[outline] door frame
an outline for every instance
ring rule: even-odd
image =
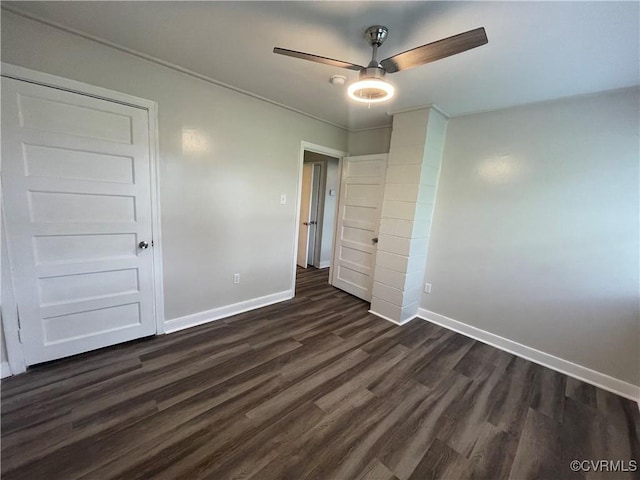
[[[338,168],[340,173],[342,166],[342,158],[349,155],[343,151],[301,140],[300,145],[298,163],[298,179],[296,189],[296,206],[294,230],[292,254],[292,268],[291,291],[292,297],[295,297],[296,280],[297,258],[298,231],[299,227],[300,217],[302,187],[302,175],[304,160],[304,152],[308,151],[337,158],[339,162]],[[331,273],[333,269],[333,260],[331,260],[329,282],[331,284]]]
[[[149,127],[150,176],[151,184],[151,223],[153,242],[152,254],[153,260],[152,274],[153,280],[154,313],[156,328],[156,335],[164,334],[164,305],[163,282],[160,199],[159,194],[159,138],[157,112],[157,102],[61,77],[2,62],[1,66],[1,76],[83,95],[146,110],[148,115]],[[10,369],[12,374],[17,374],[26,371],[22,345],[18,337],[18,317],[12,313],[18,310],[14,299],[8,298],[14,303],[9,305],[2,304],[3,313],[2,318]],[[11,266],[11,253],[9,249],[9,264],[7,268]],[[11,315],[4,315],[5,310],[10,311]]]
[[[314,169],[313,164],[303,163],[303,169],[301,187],[301,192],[300,217],[298,223],[297,259],[296,266],[302,268],[307,268],[309,264],[308,259],[309,255],[310,225],[311,218]],[[302,211],[302,204],[305,204],[307,212]],[[306,231],[306,242],[303,241],[303,236]],[[307,228],[302,228],[301,221],[304,226],[306,224]],[[304,250],[304,256],[302,254]]]

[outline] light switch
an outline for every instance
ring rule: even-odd
[[[285,205],[287,200],[286,198],[286,194],[281,194],[280,199],[280,203],[281,205]]]

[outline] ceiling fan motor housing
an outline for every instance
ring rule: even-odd
[[[372,67],[367,67],[360,70],[359,75],[359,80],[370,79],[382,79],[386,76],[386,71],[380,66],[376,66]]]
[[[388,33],[387,27],[379,25],[368,27],[365,32],[365,36],[371,46],[375,45],[380,47],[387,37]]]

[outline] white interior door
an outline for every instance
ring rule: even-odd
[[[334,286],[367,301],[371,301],[371,294],[377,241],[387,162],[387,154],[345,157],[343,161],[338,212],[336,239],[334,244],[332,282]]]
[[[311,218],[311,211],[312,203],[311,198],[312,192],[313,164],[303,164],[303,170],[301,190],[301,202],[298,235],[297,258],[297,265],[303,268],[307,268],[309,241],[309,229]]]
[[[64,357],[155,333],[152,260],[149,125],[148,111],[116,103],[12,79],[2,78],[2,164],[4,212],[6,216],[7,238],[20,319],[20,335],[27,365]]]

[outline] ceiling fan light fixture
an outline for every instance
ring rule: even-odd
[[[347,92],[349,97],[356,101],[366,103],[380,103],[391,99],[395,92],[393,85],[383,80],[375,78],[365,78],[354,83],[349,86]]]
[[[375,25],[368,28],[365,32],[365,37],[372,48],[372,59],[366,67],[348,62],[297,51],[274,47],[273,52],[278,54],[341,68],[358,71],[360,80],[350,85],[347,90],[348,95],[352,100],[369,104],[383,102],[392,98],[394,94],[394,86],[383,80],[387,72],[391,74],[435,61],[487,44],[488,41],[484,27],[480,27],[411,49],[380,61],[378,59],[378,49],[384,42],[388,34],[388,29],[381,25]]]

